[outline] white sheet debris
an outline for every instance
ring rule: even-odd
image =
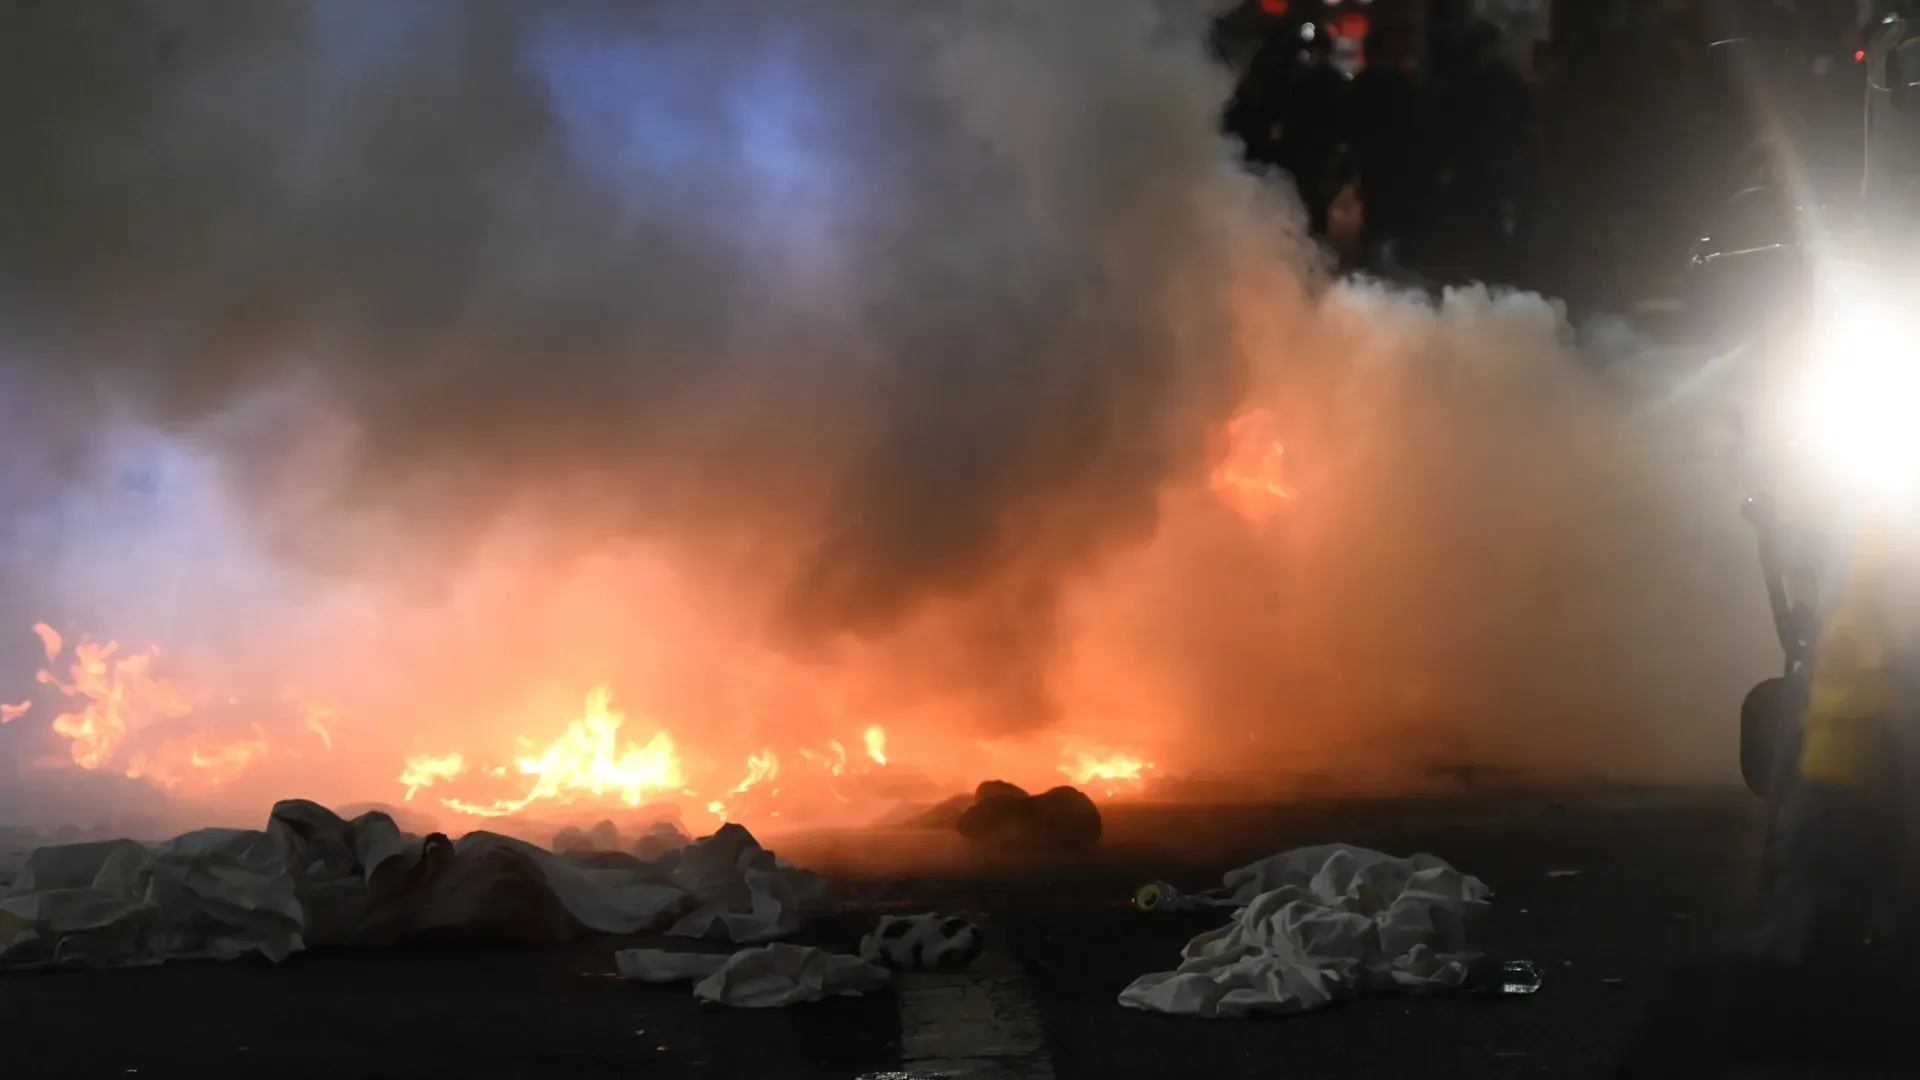
[[[1227,873],[1224,888],[1242,906],[1227,925],[1196,937],[1184,948],[1178,970],[1142,976],[1119,994],[1120,1004],[1154,1012],[1212,1018],[1264,1012],[1302,1012],[1375,989],[1446,989],[1464,984],[1479,953],[1473,943],[1488,907],[1488,887],[1429,854],[1403,859],[1346,844],[1297,849]]]
[[[206,829],[153,845],[123,840],[41,847],[30,855],[11,886],[0,892],[0,968],[123,966],[186,958],[229,959],[254,953],[278,961],[300,950],[335,945],[379,945],[422,936],[561,941],[580,931],[630,933],[671,924],[668,933],[757,943],[785,936],[826,906],[827,881],[778,859],[737,824],[647,861],[617,852],[562,855],[501,835],[475,831],[454,842],[437,833],[424,838],[402,833],[385,813],[367,813],[349,823],[318,804],[295,799],[274,806],[266,830]]]
[[[705,954],[634,948],[615,953],[618,972],[627,979],[656,983],[697,980],[692,993],[701,1000],[743,1008],[778,1007],[821,1000],[827,997],[857,995],[885,987],[890,981],[889,971],[855,956],[833,953],[817,948],[777,943],[727,954]]]

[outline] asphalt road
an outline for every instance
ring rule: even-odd
[[[1760,832],[1758,809],[1744,793],[1619,792],[1236,808],[1136,808],[1109,812],[1108,841],[1096,855],[1072,862],[978,861],[953,842],[907,836],[791,838],[782,853],[839,876],[857,913],[812,926],[799,941],[849,948],[872,911],[931,907],[986,915],[1008,976],[1030,998],[1040,1050],[1030,1076],[1179,1078],[1608,1077],[1636,1043],[1651,1004],[1681,988],[1683,1013],[1715,994],[1684,970],[1738,929],[1749,905]],[[650,1077],[704,1076],[841,1080],[901,1066],[921,1037],[902,1029],[908,991],[783,1010],[734,1011],[698,1006],[683,989],[627,985],[612,977],[612,950],[629,942],[592,939],[561,947],[438,948],[301,956],[278,968],[249,963],[0,978],[7,1076]],[[1309,1016],[1216,1022],[1164,1019],[1120,1009],[1114,995],[1138,974],[1175,965],[1182,944],[1218,917],[1138,914],[1124,905],[1133,887],[1152,878],[1203,888],[1228,868],[1296,845],[1340,840],[1402,854],[1427,850],[1486,880],[1495,892],[1494,952],[1543,964],[1548,979],[1537,995],[1507,999],[1385,996]]]

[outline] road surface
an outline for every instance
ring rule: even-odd
[[[799,941],[848,948],[872,911],[935,908],[984,914],[997,936],[981,967],[958,978],[917,977],[891,993],[764,1013],[696,1006],[685,989],[631,986],[611,977],[614,948],[648,941],[583,940],[564,947],[437,948],[300,956],[278,968],[252,963],[0,978],[9,1076],[736,1077],[842,1080],[891,1068],[974,1070],[978,1076],[1207,1078],[1550,1077],[1568,1080],[1612,1075],[1671,970],[1733,932],[1748,907],[1760,834],[1758,809],[1743,792],[1589,792],[1225,808],[1140,807],[1110,810],[1107,845],[1082,861],[980,863],[949,838],[840,834],[788,839],[782,852],[843,879],[856,913],[811,926]],[[1427,850],[1486,880],[1495,892],[1495,952],[1542,963],[1549,977],[1538,995],[1509,999],[1383,997],[1304,1017],[1208,1022],[1155,1017],[1119,1009],[1114,995],[1137,974],[1173,967],[1182,944],[1218,916],[1144,916],[1124,906],[1132,887],[1152,878],[1203,888],[1226,869],[1295,845],[1341,840],[1402,854]]]

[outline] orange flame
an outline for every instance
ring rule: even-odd
[[[797,752],[802,759],[822,768],[837,777],[844,773],[847,762],[847,752],[845,746],[836,740],[828,740],[823,744],[825,751],[808,748],[803,748]]]
[[[163,788],[173,789],[187,782],[219,784],[235,778],[268,753],[270,746],[264,735],[256,727],[255,738],[208,744],[208,736],[198,735],[168,741],[151,751],[138,751],[131,759],[124,774],[131,778],[145,778]]]
[[[192,706],[168,681],[149,674],[149,667],[159,654],[158,648],[114,659],[119,646],[115,642],[97,643],[84,636],[74,647],[69,682],[63,682],[49,668],[38,671],[38,682],[55,687],[66,696],[86,699],[82,710],[60,714],[53,720],[52,729],[69,740],[72,760],[83,768],[96,769],[107,763],[132,730],[188,715]],[[46,649],[50,665],[64,652],[62,636],[43,623],[33,627]]]
[[[1076,786],[1093,789],[1105,795],[1113,795],[1137,790],[1144,786],[1147,773],[1153,769],[1153,764],[1133,754],[1118,752],[1098,754],[1082,750],[1072,754],[1060,770]]]
[[[728,794],[740,794],[765,781],[777,777],[779,770],[778,760],[772,751],[768,749],[748,757],[748,776],[732,789]]]
[[[726,793],[731,796],[744,794],[765,782],[776,778],[780,772],[778,760],[771,748],[748,756],[746,777]],[[706,805],[706,809],[722,821],[727,820],[731,808],[726,800],[711,800]],[[806,757],[814,752],[803,750],[801,756]],[[773,789],[772,794],[778,795],[778,789]],[[776,811],[770,816],[778,816]]]
[[[309,699],[298,688],[287,688],[281,695],[283,701],[301,710],[304,729],[315,735],[329,753],[333,748],[333,739],[328,722],[341,716],[341,710],[333,706]]]
[[[1213,470],[1210,486],[1216,497],[1251,524],[1263,524],[1272,518],[1282,504],[1296,498],[1297,493],[1283,478],[1285,448],[1272,432],[1275,422],[1273,415],[1265,409],[1255,409],[1236,416],[1226,424],[1227,453]]]
[[[867,754],[873,762],[883,765],[887,764],[886,748],[887,744],[886,735],[883,729],[878,725],[871,725],[865,731],[863,736]]]
[[[521,799],[497,799],[485,805],[444,798],[443,804],[459,812],[486,817],[508,816],[543,798],[565,802],[583,791],[599,797],[612,792],[630,806],[639,806],[646,794],[678,790],[684,786],[683,770],[671,735],[658,730],[645,745],[618,745],[618,734],[627,717],[611,707],[611,689],[603,685],[588,693],[582,718],[571,722],[565,732],[536,756],[516,759],[520,773],[539,778]]]
[[[8,723],[25,714],[31,708],[31,702],[24,701],[17,704],[0,704],[0,724]]]
[[[306,729],[313,733],[322,740],[324,746],[328,751],[332,751],[332,735],[319,716],[309,713],[304,722]]]
[[[463,756],[456,752],[438,756],[420,755],[409,757],[406,761],[398,782],[409,787],[402,801],[411,801],[420,789],[431,786],[438,781],[457,777],[466,769]]]

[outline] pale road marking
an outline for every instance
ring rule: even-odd
[[[988,934],[989,947],[967,971],[955,974],[916,973],[900,976],[896,987],[901,1015],[903,1070],[941,1074],[956,1080],[1053,1080],[1055,1075],[1040,1012],[1021,969],[995,929],[983,926]]]

